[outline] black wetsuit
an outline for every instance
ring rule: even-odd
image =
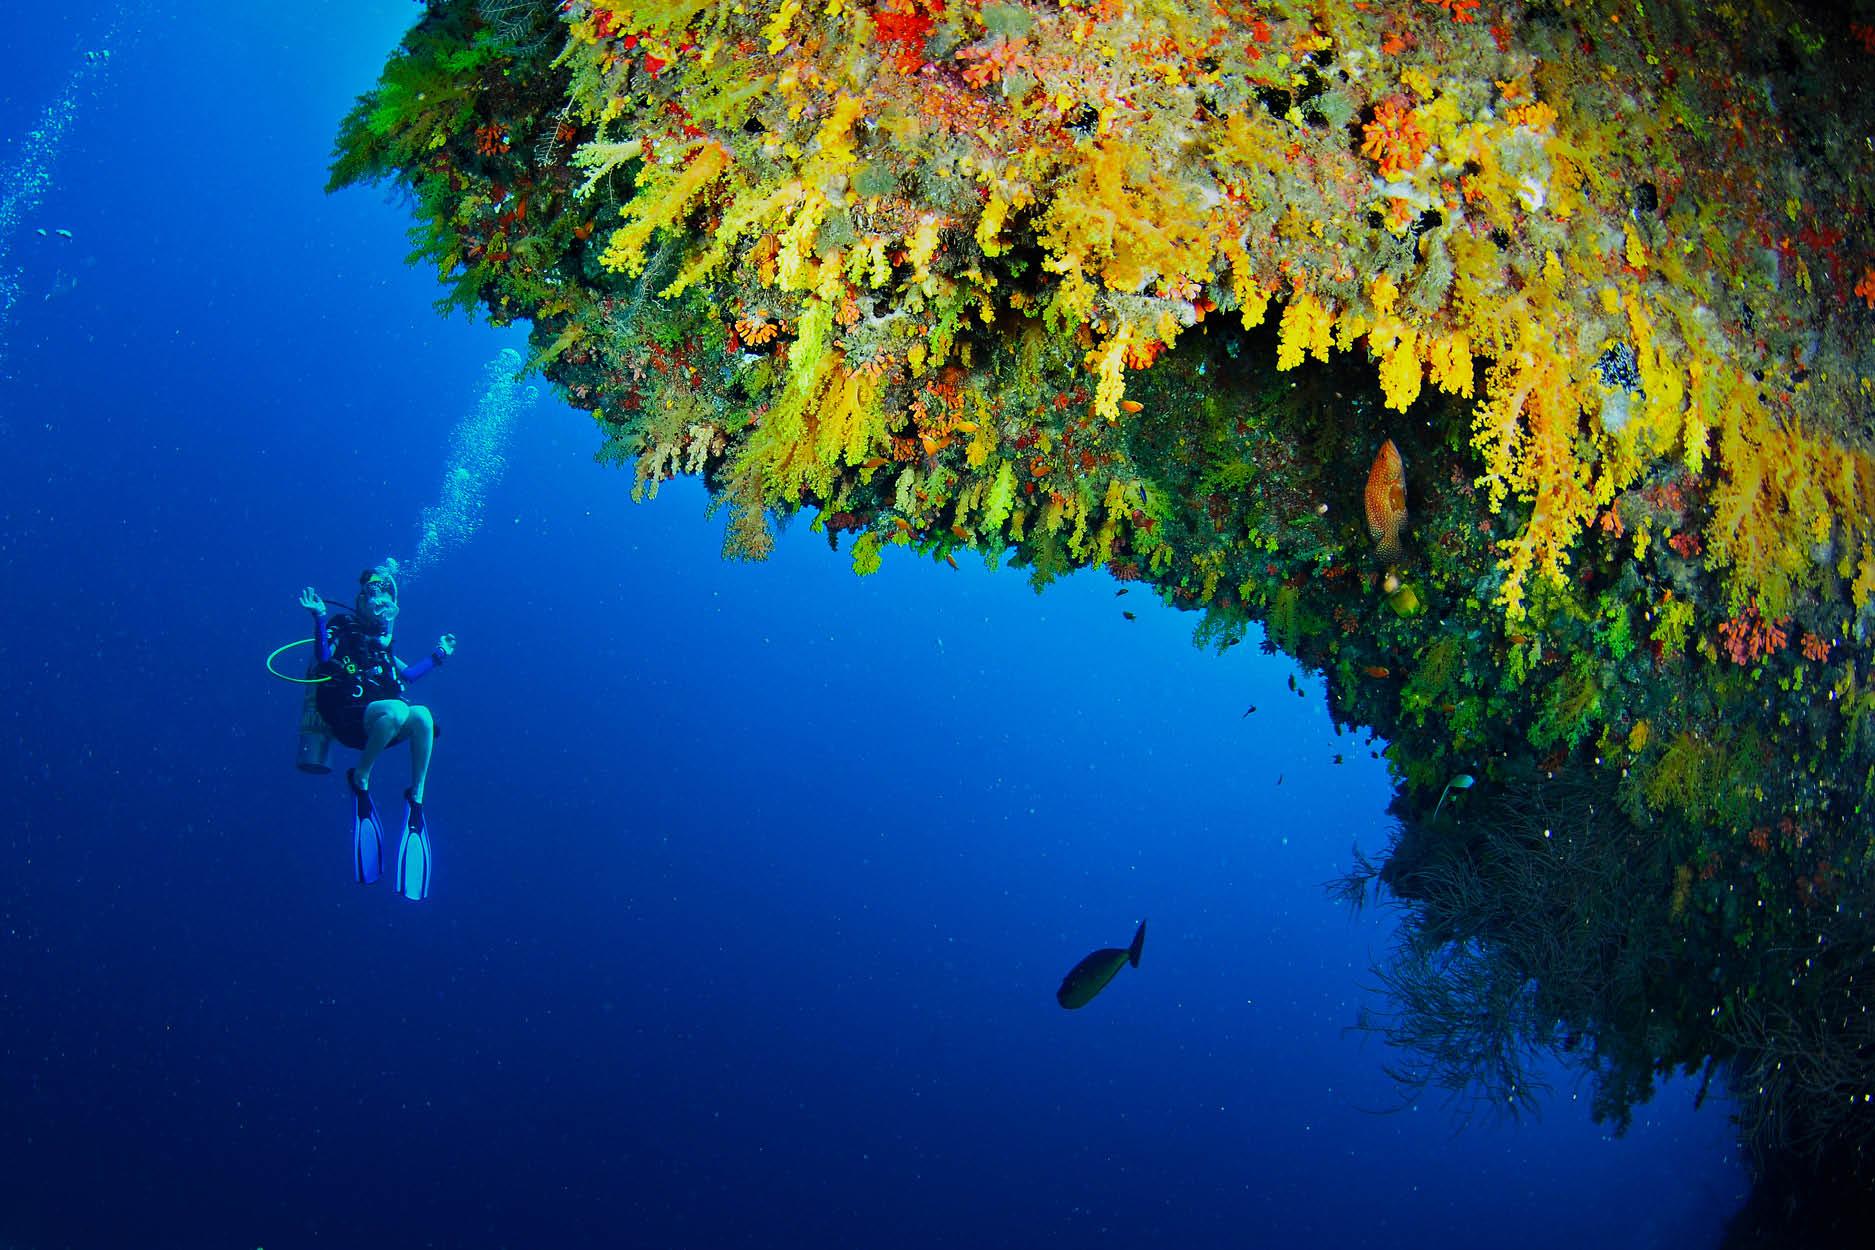
[[[348,748],[363,749],[366,743],[364,712],[372,702],[390,699],[403,700],[408,682],[426,673],[441,660],[437,654],[401,669],[388,641],[351,614],[341,614],[328,620],[322,614],[316,633],[320,663],[317,675],[331,678],[319,685],[316,697],[318,711],[335,738]]]

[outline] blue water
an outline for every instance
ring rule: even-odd
[[[345,592],[367,563],[415,551],[457,429],[484,397],[486,364],[522,336],[432,314],[433,279],[404,267],[406,212],[379,193],[321,193],[334,126],[418,10],[402,0],[287,5],[35,6],[0,26],[0,168],[18,210],[0,240],[0,271],[18,287],[0,331],[0,731],[13,810],[0,825],[0,1247],[13,1248],[972,1246],[1668,1247],[1710,1245],[1746,1190],[1723,1106],[1670,1083],[1618,1141],[1590,1122],[1585,1094],[1564,1078],[1536,1122],[1455,1129],[1436,1104],[1395,1113],[1384,1048],[1349,1031],[1392,935],[1386,911],[1350,918],[1320,887],[1386,839],[1384,768],[1330,730],[1317,682],[1288,693],[1289,662],[1244,645],[1219,658],[1191,646],[1192,618],[1090,573],[1032,594],[1022,572],[925,564],[896,551],[865,581],[798,521],[763,566],[720,560],[721,524],[689,482],[634,506],[627,473],[594,465],[591,420],[544,395],[518,419],[477,529],[405,586],[399,645],[412,658],[448,629],[460,652],[415,689],[443,726],[428,798],[439,864],[427,903],[351,883],[343,781],[292,770],[298,691],[266,676],[266,652],[307,632],[299,587]],[[1143,964],[1075,1014],[1052,1000],[1060,975],[1091,948],[1125,944],[1140,916],[1152,918]],[[26,138],[63,99],[70,118],[39,158]],[[408,761],[393,752],[377,772],[382,794],[402,789]]]

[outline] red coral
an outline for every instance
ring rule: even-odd
[[[933,15],[941,15],[944,9],[942,0],[928,6],[930,13],[918,13],[914,4],[899,10],[874,13],[873,19],[875,36],[882,45],[900,45],[894,63],[901,72],[914,73],[925,63],[923,55],[925,42],[934,26]]]

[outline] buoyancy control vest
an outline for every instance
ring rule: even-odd
[[[349,701],[365,704],[384,699],[402,699],[406,688],[391,647],[383,635],[369,628],[353,614],[335,616],[326,624],[330,658],[320,669],[320,675],[331,677],[332,694]]]

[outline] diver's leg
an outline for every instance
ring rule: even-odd
[[[419,805],[424,802],[426,778],[432,754],[434,735],[434,721],[426,706],[411,706],[405,728],[411,747],[412,796]]]
[[[368,788],[371,770],[379,756],[404,728],[410,716],[410,707],[401,700],[381,700],[371,703],[365,710],[366,743],[356,770],[357,783]]]

